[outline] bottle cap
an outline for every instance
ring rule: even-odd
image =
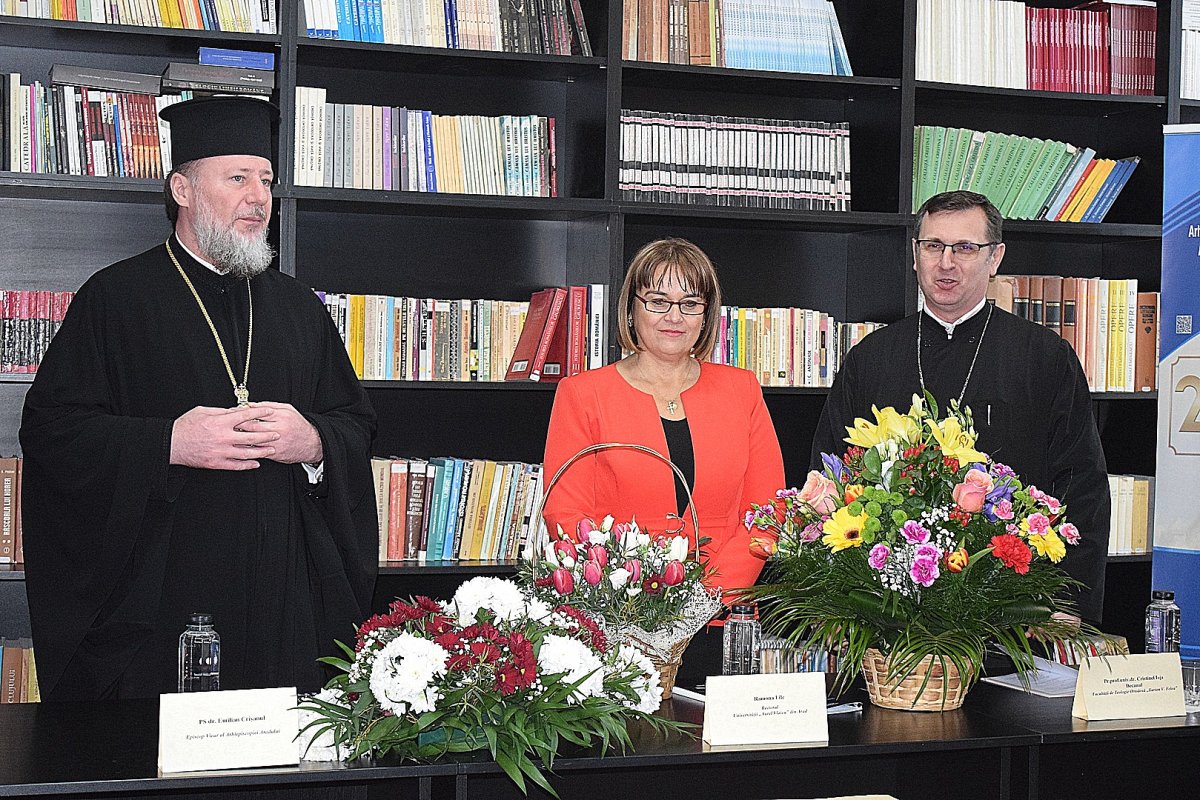
[[[192,625],[209,626],[213,624],[212,615],[207,613],[194,612],[190,614],[190,624]]]
[[[1152,600],[1162,600],[1173,601],[1175,594],[1172,590],[1152,590]]]
[[[756,610],[756,606],[752,604],[734,604],[731,610],[732,614],[739,615],[753,615]]]

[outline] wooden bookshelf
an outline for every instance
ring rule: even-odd
[[[714,256],[730,305],[811,307],[845,321],[894,322],[915,306],[916,287],[909,248],[914,125],[943,125],[1055,138],[1092,146],[1107,156],[1141,155],[1141,163],[1103,224],[1016,222],[1006,225],[1005,273],[1138,278],[1140,290],[1159,289],[1162,124],[1200,121],[1200,102],[1178,98],[1179,0],[1159,1],[1158,94],[1146,98],[973,87],[914,80],[916,0],[834,0],[855,76],[840,77],[632,62],[621,59],[621,0],[582,0],[594,57],[513,54],[310,39],[302,34],[299,0],[280,0],[278,36],[1,18],[0,65],[44,81],[54,62],[159,73],[169,60],[193,60],[202,43],[277,53],[277,101],[282,111],[272,236],[280,251],[279,268],[314,288],[337,292],[523,300],[543,285],[607,283],[611,304],[630,256],[646,242],[667,235],[690,237]],[[328,102],[400,105],[448,114],[538,114],[557,118],[559,198],[527,198],[370,191],[293,185],[295,86],[324,86]],[[617,190],[621,109],[850,122],[852,212],[806,212],[625,201]],[[160,242],[168,233],[159,182],[0,173],[0,287],[75,290],[93,271]],[[381,419],[375,454],[440,455],[540,461],[553,394],[550,386],[370,381],[366,385]],[[1153,472],[1154,396],[1101,393],[1095,396],[1111,471]],[[770,388],[765,392],[783,447],[789,482],[801,483],[825,389]],[[388,589],[415,591],[434,572],[455,578],[492,570],[491,565],[386,566]],[[26,376],[0,377],[0,451],[14,451]],[[1068,7],[1067,0],[1035,0],[1034,5]],[[619,356],[611,334],[609,358]]]

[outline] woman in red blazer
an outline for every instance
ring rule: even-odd
[[[749,371],[706,361],[718,337],[721,295],[713,264],[696,245],[680,239],[663,239],[644,246],[630,263],[617,303],[618,342],[633,354],[614,364],[565,379],[558,385],[549,427],[544,462],[547,479],[577,452],[592,444],[613,442],[644,445],[668,457],[685,473],[699,519],[701,535],[709,540],[702,553],[713,573],[706,582],[727,592],[754,584],[764,563],[749,551],[750,536],[742,521],[750,503],[771,499],[784,482],[782,456],[771,418],[755,375]],[[580,518],[599,520],[610,513],[618,522],[633,518],[648,532],[684,529],[695,538],[685,493],[670,468],[654,457],[632,450],[612,449],[582,457],[569,467],[548,495],[543,513],[552,532],[556,523],[573,536]]]

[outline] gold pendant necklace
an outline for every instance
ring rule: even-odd
[[[247,346],[242,382],[238,383],[218,332],[200,296],[175,255],[168,239],[165,244],[168,255],[194,297],[215,341],[227,374],[232,384],[237,406],[248,406],[250,401],[247,387],[253,336],[253,302],[249,279],[246,280],[249,306],[249,320]]]

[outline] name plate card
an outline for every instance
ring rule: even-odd
[[[299,764],[299,752],[296,740],[298,729],[297,695],[294,687],[170,694],[160,694],[159,745],[158,765],[160,773],[290,765]]]
[[[711,746],[731,746],[798,743],[828,743],[828,723],[826,715],[825,673],[783,673],[773,674],[730,676],[711,676],[706,679],[706,699],[702,739]]]
[[[1089,720],[1105,720],[1181,716],[1185,715],[1180,657],[1178,653],[1088,657],[1081,662],[1071,716]]]

